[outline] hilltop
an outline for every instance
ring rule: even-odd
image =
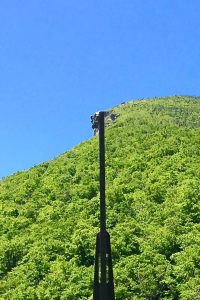
[[[200,140],[200,98],[179,96],[125,102],[109,111],[119,116],[106,129],[106,152],[107,208],[108,228],[111,238],[114,266],[116,300],[148,300],[165,299],[198,300],[200,293]],[[96,235],[99,229],[98,137],[94,137],[53,160],[34,167],[29,170],[17,173],[0,181],[0,299],[10,300],[39,299],[83,300],[92,299],[93,270]]]

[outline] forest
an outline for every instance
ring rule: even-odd
[[[108,110],[118,115],[117,119],[109,123],[105,130],[106,148],[106,187],[107,225],[111,240],[116,300],[200,300],[200,98],[185,96],[167,97],[129,101]],[[96,235],[99,231],[99,185],[98,136],[95,136],[54,159],[2,179],[0,183],[0,300],[92,300],[94,261]]]

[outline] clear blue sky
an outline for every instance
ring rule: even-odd
[[[0,134],[1,139],[0,156],[0,177],[9,175],[16,171],[26,169],[36,164],[53,158],[92,136],[92,131],[90,125],[90,115],[96,111],[106,109],[128,100],[146,97],[174,95],[200,95],[200,0],[194,0],[84,0],[1,0],[0,5]]]

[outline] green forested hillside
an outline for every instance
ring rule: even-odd
[[[106,130],[107,213],[108,221],[108,229],[111,237],[113,256],[116,296],[116,300],[147,300],[166,299],[200,300],[200,98],[190,97],[169,97],[128,102],[111,110],[120,115]],[[0,300],[22,300],[30,299],[81,300],[92,299],[93,267],[96,235],[99,230],[98,155],[98,136],[90,139],[55,159],[4,179],[0,183]]]

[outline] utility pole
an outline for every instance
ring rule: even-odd
[[[115,300],[113,275],[111,251],[110,238],[109,234],[106,230],[106,214],[105,191],[105,144],[104,131],[105,127],[104,122],[105,112],[99,112],[91,117],[92,123],[92,127],[95,131],[99,133],[99,152],[100,174],[100,231],[97,235],[96,240],[96,247],[95,264],[94,277],[93,300]]]

